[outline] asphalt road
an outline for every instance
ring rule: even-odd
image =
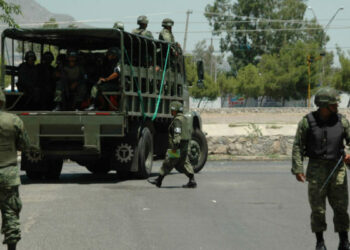
[[[315,241],[309,227],[309,206],[307,200],[306,185],[297,183],[290,173],[290,162],[209,162],[203,171],[197,175],[198,188],[194,190],[181,189],[181,185],[187,181],[184,175],[175,173],[164,179],[164,188],[159,189],[142,180],[121,181],[113,174],[95,177],[82,168],[74,164],[66,164],[60,181],[53,183],[35,183],[22,176],[23,185],[20,190],[23,202],[23,211],[21,215],[23,238],[19,245],[19,249],[71,250],[104,249],[131,250],[140,249],[168,250],[177,249],[191,250],[238,249],[243,250],[258,249],[277,250],[314,249]],[[328,208],[329,230],[325,236],[328,249],[336,249],[338,242],[337,235],[333,233],[332,214]],[[153,172],[159,169],[159,162],[157,162]]]

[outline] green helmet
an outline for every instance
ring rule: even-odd
[[[0,109],[4,108],[5,107],[6,99],[4,92],[0,89]]]
[[[120,22],[115,22],[113,28],[117,29],[124,30],[124,23]]]
[[[28,61],[31,57],[35,62],[36,60],[36,56],[34,52],[32,51],[27,51],[25,54],[25,59],[24,57],[25,61]]]
[[[338,91],[333,88],[329,87],[324,87],[317,91],[317,92],[315,96],[315,105],[319,107],[327,107],[328,105],[335,104],[339,103],[340,101],[339,91]]]
[[[164,27],[172,27],[174,25],[174,21],[173,20],[169,18],[165,18],[164,20],[163,18],[162,25]]]
[[[171,111],[181,112],[182,114],[183,110],[183,106],[181,102],[177,101],[172,101],[170,104]]]
[[[143,15],[144,16],[139,16],[137,20],[137,24],[139,25],[142,24],[146,24],[147,25],[149,21],[148,21],[147,17]]]
[[[120,56],[121,52],[120,52],[119,48],[115,47],[112,47],[107,50],[107,55],[114,55],[118,58],[120,58]]]
[[[54,57],[52,53],[53,52],[47,51],[43,54],[43,58],[51,63],[54,59]]]

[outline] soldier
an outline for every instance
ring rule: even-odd
[[[24,93],[24,100],[26,108],[32,109],[38,108],[40,102],[39,99],[40,99],[39,94],[39,90],[37,84],[38,76],[37,69],[35,65],[36,57],[35,53],[32,51],[27,51],[25,54],[25,62],[19,65],[18,74],[18,81],[16,84],[19,91]]]
[[[124,23],[123,23],[119,21],[117,22],[115,22],[113,28],[122,30],[123,32],[124,30]]]
[[[326,198],[327,198],[334,212],[334,220],[335,232],[339,233],[340,242],[338,250],[350,249],[348,237],[349,224],[348,205],[348,190],[346,168],[343,161],[328,185],[322,191],[321,188],[331,172],[344,153],[344,138],[348,146],[350,142],[350,128],[349,121],[342,115],[338,113],[339,93],[330,87],[319,89],[315,96],[315,104],[319,107],[317,111],[310,113],[303,118],[299,123],[293,147],[292,164],[292,172],[296,177],[299,182],[303,182],[308,181],[308,189],[309,201],[311,208],[311,228],[317,239],[316,250],[322,250],[327,249],[324,242],[323,233],[327,227],[325,214],[326,210]],[[304,156],[309,156],[309,161],[306,174],[304,174],[303,161]],[[344,155],[344,163],[350,164],[350,155]]]
[[[41,108],[46,109],[51,108],[55,90],[55,75],[54,71],[55,71],[54,67],[51,65],[54,59],[53,55],[50,51],[46,51],[43,55],[42,61],[39,65],[35,66],[37,67],[37,72],[41,72],[38,75],[38,82],[41,102]]]
[[[169,18],[165,18],[162,22],[162,25],[163,29],[160,33],[159,36],[159,40],[162,40],[170,43],[174,43],[175,41],[174,35],[172,33],[172,28],[174,24],[174,22],[173,20]]]
[[[176,168],[179,172],[183,172],[189,179],[189,182],[185,185],[182,186],[185,188],[196,188],[197,184],[194,177],[194,173],[193,168],[189,161],[188,156],[188,152],[189,140],[191,139],[192,129],[187,123],[186,118],[183,114],[183,105],[177,101],[173,101],[170,105],[172,115],[174,118],[168,129],[169,133],[169,147],[167,156],[162,165],[159,176],[156,179],[148,180],[150,183],[155,185],[160,188],[163,180],[166,175],[170,173],[173,168]]]
[[[120,55],[120,49],[113,47],[109,48],[106,54],[106,58],[104,60],[102,68],[102,75],[99,79],[97,83],[92,87],[91,92],[91,100],[92,104],[85,110],[87,111],[97,110],[97,105],[98,97],[101,95],[103,91],[118,91],[120,87],[119,77],[120,75],[120,67],[119,63]]]
[[[15,250],[17,243],[21,238],[20,224],[19,217],[22,206],[21,200],[19,196],[19,188],[20,182],[19,169],[17,166],[17,151],[22,151],[29,148],[29,141],[22,122],[18,116],[3,111],[6,102],[4,94],[0,89],[0,171],[0,207],[2,215],[2,229],[1,231],[5,238],[4,239],[3,244],[7,244],[9,250]]]
[[[153,36],[151,32],[147,30],[148,22],[149,22],[146,16],[139,16],[137,20],[137,24],[139,25],[139,28],[133,30],[132,33],[135,34],[147,37],[153,39]]]
[[[67,65],[63,66],[62,72],[60,74],[60,79],[57,83],[54,100],[56,104],[54,111],[59,111],[63,109],[72,109],[79,110],[83,101],[86,96],[86,83],[87,77],[83,68],[78,64],[77,60],[78,56],[78,52],[73,50],[74,51],[68,51],[67,56]]]

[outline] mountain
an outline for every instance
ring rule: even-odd
[[[74,22],[74,18],[71,16],[63,14],[59,14],[53,13],[48,10],[39,4],[34,0],[8,0],[7,2],[19,5],[21,6],[22,15],[13,16],[20,27],[30,28],[41,27],[43,23],[47,21],[51,18],[55,18],[57,22],[61,22],[58,27],[65,27]],[[85,25],[77,24],[77,26],[82,27],[88,27]]]

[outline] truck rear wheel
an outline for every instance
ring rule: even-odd
[[[85,166],[91,173],[96,174],[106,174],[111,170],[110,165],[110,160],[107,158],[101,158],[95,161],[90,162],[92,163],[87,163]]]
[[[153,159],[153,136],[149,128],[145,127],[141,132],[141,136],[138,143],[138,171],[137,176],[142,179],[145,179],[149,177],[151,173],[152,169]]]
[[[42,180],[44,177],[44,173],[42,172],[37,171],[33,170],[26,170],[26,176],[31,180]]]
[[[193,167],[195,173],[197,173],[202,170],[206,162],[208,154],[208,147],[206,139],[204,133],[198,128],[194,130],[192,134],[192,138],[189,144],[189,150],[188,155],[190,162]]]

